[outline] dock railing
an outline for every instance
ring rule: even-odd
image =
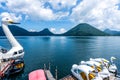
[[[44,69],[47,79],[50,80],[57,80],[57,72],[55,73],[56,77],[56,79],[54,77],[51,72],[51,67],[49,66],[51,66],[50,62],[47,70],[46,65],[45,63],[44,65]],[[54,70],[57,71],[57,69]]]

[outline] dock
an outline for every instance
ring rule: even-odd
[[[51,70],[44,70],[47,78],[47,80],[56,80],[53,76],[51,72],[49,71]],[[68,75],[58,80],[79,80],[76,78],[71,74]],[[111,77],[110,75],[109,80],[120,80],[120,78],[116,77],[114,76],[116,75],[111,74]]]
[[[55,79],[50,70],[50,65],[48,70],[47,68],[46,70],[46,65],[44,65],[44,70],[47,80],[78,80],[76,77],[71,74],[68,75],[60,79],[57,79],[57,69],[54,71],[56,71],[56,75]],[[120,80],[120,76],[115,76],[115,74],[111,73],[109,77],[109,79],[103,79],[106,80]]]
[[[56,80],[53,76],[51,72],[49,71],[51,70],[44,70],[47,78],[49,80]]]
[[[68,75],[66,76],[59,80],[78,80],[72,75]]]
[[[47,70],[46,65],[45,63],[44,66],[44,70],[47,80],[57,80],[57,76],[55,79],[53,76],[50,70],[50,62],[48,67],[49,67]],[[56,77],[57,75],[57,68],[56,70]]]
[[[44,70],[47,78],[47,80],[56,80],[53,76],[51,72],[49,71],[51,70]],[[63,78],[58,80],[77,80],[73,75],[69,75],[67,76],[66,76]]]
[[[79,80],[72,75],[68,75],[64,77],[59,80]],[[116,77],[114,76],[116,75],[111,74],[111,77],[110,75],[109,80],[120,80],[120,78]]]
[[[15,61],[13,60],[9,60],[11,61],[1,62],[0,65],[0,78],[4,77],[5,72],[7,72],[7,71],[11,66],[11,64]]]

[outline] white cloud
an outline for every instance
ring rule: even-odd
[[[61,28],[57,30],[56,28],[50,28],[50,31],[56,34],[59,34],[67,32],[66,31],[66,29],[65,28]]]
[[[120,10],[118,9],[118,5],[120,2],[120,0],[83,0],[81,3],[72,10],[71,19],[72,20],[78,23],[88,23],[95,26],[100,29],[110,28],[111,29],[119,29],[120,31],[120,22],[119,24],[120,18]]]
[[[1,19],[3,17],[11,17],[9,13],[8,12],[4,12],[0,14]]]
[[[33,29],[30,29],[29,32],[39,32]]]
[[[62,28],[60,29],[60,33],[65,33],[66,31],[66,29]]]
[[[53,9],[59,10],[64,8],[68,8],[68,9],[76,5],[77,4],[77,0],[49,0],[49,3],[52,5]]]
[[[54,28],[50,28],[50,30],[51,32],[56,33],[56,29]]]
[[[52,10],[47,8],[44,8],[44,7],[41,1],[39,0],[18,0],[20,1],[16,0],[12,0],[14,1],[7,0],[6,6],[7,4],[7,6],[10,10],[15,12],[18,13],[26,14],[27,15],[32,19],[39,20],[37,19],[48,20],[54,20],[55,17],[56,19],[56,15],[54,15]]]
[[[14,21],[18,22],[22,20],[22,16],[20,15],[16,16],[14,13],[2,12],[0,15],[1,19],[3,17],[9,17]]]
[[[13,13],[9,13],[17,20],[21,20],[22,18],[22,16],[21,15],[23,15],[25,20],[31,19],[34,20],[58,20],[63,19],[63,20],[67,19],[68,20],[69,18],[75,22],[75,24],[80,23],[88,23],[94,26],[95,26],[100,29],[110,28],[111,29],[119,29],[120,31],[120,22],[119,24],[120,18],[120,9],[118,9],[118,3],[120,7],[120,0],[81,0],[81,1],[78,5],[77,1],[80,2],[77,0],[11,0],[0,0],[0,8],[5,9],[3,10],[11,12]],[[48,4],[46,8],[46,3],[49,3],[49,6]],[[6,5],[1,5],[1,3],[3,3]],[[72,8],[72,12],[71,10]],[[22,14],[20,15],[18,14]],[[57,32],[59,32],[58,30]]]
[[[60,19],[66,16],[68,16],[69,12],[65,12],[61,11],[56,12],[55,13],[53,9],[50,9],[50,7],[45,7],[45,4],[49,2],[51,0],[11,0],[13,1],[9,0],[3,0],[5,1],[5,5],[1,7],[4,7],[4,9],[15,13],[18,14],[16,13],[23,14],[25,15],[25,19],[40,20],[53,20]],[[72,3],[71,5],[75,4],[76,3]],[[2,0],[0,3],[3,2]],[[64,1],[61,2],[64,3]],[[65,3],[66,5],[66,2]]]
[[[63,18],[68,17],[69,13],[70,12],[59,12],[57,13],[58,17],[57,19],[59,19]],[[59,17],[59,15],[60,15],[60,16]]]

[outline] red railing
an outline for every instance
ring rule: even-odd
[[[0,77],[4,77],[4,72],[6,72],[6,71],[11,65],[14,61],[15,60],[11,60],[10,63],[9,63],[3,68],[4,69],[0,71]]]

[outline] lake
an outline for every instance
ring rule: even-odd
[[[24,48],[25,52],[24,60],[25,62],[25,66],[24,71],[20,73],[10,77],[9,80],[28,80],[28,74],[32,71],[38,69],[40,69],[44,67],[44,65],[45,63],[47,67],[50,62],[51,66],[51,70],[54,75],[55,73],[55,69],[57,65],[58,73],[58,78],[61,78],[71,73],[71,71],[70,71],[73,64],[78,64],[80,61],[85,60],[89,60],[89,58],[95,58],[100,57],[105,58],[109,60],[111,56],[113,56],[117,58],[116,63],[119,69],[120,67],[120,37],[114,36],[96,37],[98,36],[90,37],[92,36],[82,37],[71,37],[57,36],[59,37],[53,36],[42,37],[36,36],[32,36],[28,37],[16,37],[17,39]],[[0,37],[0,46],[10,49],[11,47],[9,43],[5,37]]]

